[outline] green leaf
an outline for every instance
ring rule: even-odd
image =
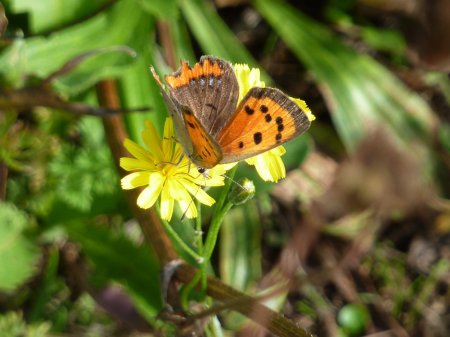
[[[225,283],[230,285],[239,290],[246,290],[249,285],[261,276],[261,246],[260,248],[261,234],[260,215],[258,209],[256,200],[253,200],[239,207],[236,207],[229,211],[221,227],[220,254],[220,274]]]
[[[147,106],[151,108],[151,111],[147,113],[130,113],[123,116],[127,126],[127,130],[131,139],[143,145],[141,134],[144,128],[144,121],[148,120],[152,121],[158,130],[162,132],[165,119],[167,116],[166,108],[161,95],[159,87],[153,78],[150,69],[151,65],[155,66],[153,54],[153,45],[147,44],[145,50],[144,47],[136,63],[129,67],[122,73],[122,77],[118,84],[122,101],[125,107],[131,108],[136,107]]]
[[[104,198],[110,195],[119,195],[119,182],[116,171],[113,165],[110,151],[105,143],[103,130],[101,122],[98,118],[90,116],[85,116],[80,121],[79,126],[82,143],[82,147],[75,147],[67,144],[63,146],[60,152],[49,164],[49,168],[55,191],[59,199],[65,202],[69,205],[83,212],[91,210],[95,198]]]
[[[173,45],[175,49],[175,55],[180,59],[187,60],[193,63],[197,61],[192,43],[191,38],[186,22],[183,20],[170,20],[168,23],[172,33]]]
[[[387,29],[381,29],[373,27],[363,27],[361,31],[362,37],[367,44],[376,49],[382,51],[390,52],[397,55],[405,55],[406,45],[403,37],[398,31]]]
[[[142,7],[145,10],[159,18],[169,19],[174,18],[178,15],[178,11],[177,0],[139,0],[139,3]]]
[[[139,53],[147,43],[147,36],[153,28],[154,20],[142,10],[134,0],[124,0],[118,2],[108,10],[82,23],[55,33],[48,37],[35,37],[17,41],[0,55],[0,76],[3,80],[8,79],[18,81],[28,75],[33,74],[43,78],[58,69],[66,62],[83,53],[94,49],[115,46],[127,46]],[[69,94],[79,92],[102,78],[120,76],[124,68],[134,61],[128,54],[114,52],[100,55],[88,60],[63,78],[57,79],[55,83],[62,92]],[[13,86],[19,86],[23,83],[13,82]]]
[[[110,0],[41,0],[37,1],[21,0],[11,0],[10,10],[15,14],[26,12],[30,18],[29,26],[32,33],[36,34],[52,30],[79,20],[91,14],[93,14],[100,9],[106,4],[110,3]]]
[[[255,0],[254,5],[262,15],[273,27],[292,51],[309,69],[314,74],[331,111],[333,120],[339,134],[348,150],[353,151],[361,139],[375,126],[381,125],[387,128],[394,136],[405,144],[410,145],[410,141],[426,141],[431,138],[436,120],[426,102],[417,95],[406,88],[404,84],[381,65],[366,55],[359,54],[344,45],[327,29],[310,19],[294,8],[281,1]]]
[[[6,292],[11,292],[26,281],[29,277],[33,275],[36,270],[36,263],[39,256],[39,251],[37,246],[32,243],[29,239],[25,237],[23,233],[29,222],[26,214],[18,209],[12,204],[0,202],[0,209],[0,290]]]
[[[194,0],[190,1],[182,1],[181,6],[183,15],[191,30],[205,53],[224,58],[233,62],[246,63],[252,66],[257,66],[256,62],[248,51],[240,42],[223,21],[214,9],[212,4],[203,0]]]

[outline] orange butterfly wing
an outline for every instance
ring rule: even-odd
[[[310,123],[304,111],[294,102],[289,97],[279,90],[274,88],[263,88],[253,87],[247,94],[239,104],[235,112],[219,135],[217,140],[223,154],[222,163],[236,162],[254,156],[278,146],[305,132],[309,128]]]
[[[210,136],[197,118],[187,106],[180,106],[180,110],[185,123],[186,129],[192,144],[192,152],[188,155],[192,162],[198,166],[204,168],[211,168],[218,164],[222,158],[222,152],[216,141]]]
[[[211,168],[217,164],[222,158],[222,154],[220,148],[217,143],[206,131],[196,116],[194,115],[189,107],[181,104],[177,99],[173,97],[173,91],[165,92],[164,87],[152,66],[151,68],[152,73],[161,90],[162,95],[165,101],[173,120],[178,139],[187,155],[193,163],[200,167],[207,168]]]
[[[189,108],[200,122],[204,128],[211,136],[215,138],[226,124],[235,111],[239,93],[239,86],[233,69],[230,63],[212,56],[202,56],[199,62],[192,67],[184,60],[181,66],[174,74],[165,76],[165,80],[170,90],[173,97],[181,104]]]

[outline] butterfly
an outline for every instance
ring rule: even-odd
[[[263,87],[252,87],[238,103],[239,89],[238,81],[232,66],[229,62],[213,56],[202,56],[199,62],[192,67],[185,61],[181,61],[181,67],[175,72],[164,77],[167,87],[167,91],[153,68],[151,68],[154,77],[158,84],[174,123],[174,127],[179,141],[190,160],[200,168],[208,169],[220,164],[237,162],[262,153],[282,144],[305,132],[310,127],[310,122],[305,112],[291,99],[281,91],[275,88]]]

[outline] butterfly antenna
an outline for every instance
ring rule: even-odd
[[[248,189],[237,181],[232,178],[231,177],[226,175],[227,174],[222,174],[223,177],[229,180],[233,183],[240,187],[241,188],[246,191],[248,191]],[[207,176],[208,178],[208,170],[203,168],[198,167],[198,172],[206,178]]]
[[[240,187],[241,188],[246,191],[248,191],[248,189],[237,181],[230,177],[225,174],[223,174],[224,178],[228,179],[233,183]]]
[[[192,204],[194,201],[194,197],[195,199],[196,195],[200,189],[201,187],[199,184],[195,193],[191,199],[191,200],[186,208],[183,213],[180,220],[183,221],[186,215],[189,208]]]
[[[189,208],[192,204],[194,202],[194,198],[195,198],[198,192],[201,188],[203,186],[199,185],[198,185],[197,189],[186,209],[184,211],[182,215],[180,220],[183,221]],[[205,180],[204,179],[204,183],[206,181],[206,177],[204,173],[206,171],[202,168],[198,168],[198,170],[199,174],[203,176]],[[189,161],[187,165],[188,169],[188,173],[189,175],[190,171],[191,166]],[[199,176],[195,177],[198,178]],[[181,155],[184,156],[184,154]],[[204,185],[206,185],[205,183]]]

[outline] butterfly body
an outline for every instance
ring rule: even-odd
[[[231,64],[221,59],[210,56],[204,56],[192,68],[183,60],[180,69],[170,75],[164,76],[168,88],[167,92],[152,68],[154,76],[161,88],[162,93],[173,119],[179,141],[194,164],[202,168],[211,168],[220,163],[228,163],[243,160],[269,150],[284,143],[307,130],[311,124],[306,114],[296,103],[280,90],[266,87],[252,87],[239,103],[239,90],[238,82]]]

